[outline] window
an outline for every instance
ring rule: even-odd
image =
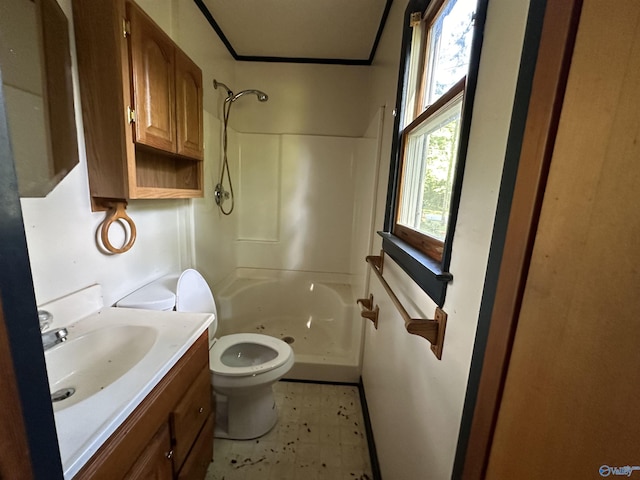
[[[394,142],[390,183],[383,247],[440,305],[444,302],[444,291],[452,276],[447,272],[451,250],[450,245],[456,218],[471,114],[470,99],[473,95],[480,48],[471,49],[474,42],[479,43],[482,36],[478,34],[480,18],[476,11],[486,6],[486,1],[468,0],[433,0],[429,2],[415,0],[410,3],[405,16],[407,20],[403,44],[403,60],[399,82],[401,93],[398,97],[397,136]]]

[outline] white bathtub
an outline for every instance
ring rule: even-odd
[[[294,351],[296,359],[295,365],[285,378],[337,382],[357,382],[359,378],[363,325],[347,276],[304,272],[254,269],[238,269],[235,274],[214,289],[219,318],[218,335],[253,332],[274,336],[290,343]]]

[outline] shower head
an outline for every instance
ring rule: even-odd
[[[249,90],[244,90],[230,97],[229,101],[234,102],[238,99],[244,95],[249,94],[255,94],[260,102],[266,102],[268,99],[268,95],[263,92],[259,90],[256,90],[253,89]]]

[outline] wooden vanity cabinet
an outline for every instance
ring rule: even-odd
[[[134,411],[107,440],[73,479],[101,479],[110,480],[122,478],[131,479],[203,479],[212,460],[215,411],[212,397],[208,359],[208,333],[204,333]]]
[[[103,199],[176,198],[202,197],[203,193],[203,87],[201,69],[131,0],[73,0],[73,11],[90,189],[95,204]]]
[[[211,411],[211,375],[207,364],[207,368],[202,369],[193,383],[172,411],[170,418],[171,429],[175,445],[174,450],[174,462],[177,470],[182,466],[187,456],[192,445],[194,444],[202,426]]]
[[[151,440],[142,453],[125,476],[123,480],[145,479],[168,480],[173,478],[173,470],[169,452],[171,452],[171,440],[168,424],[165,423]]]
[[[177,476],[177,480],[188,480],[204,478],[211,462],[211,453],[213,450],[213,436],[205,435],[201,432],[190,453],[186,459],[183,465],[179,470]],[[214,431],[214,415],[210,415],[202,431]]]

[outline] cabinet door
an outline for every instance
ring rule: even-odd
[[[136,113],[134,135],[136,142],[165,151],[176,153],[175,101],[175,48],[170,38],[138,7],[132,3],[127,3],[127,12],[130,23],[130,51],[134,109]]]
[[[176,470],[181,467],[197,437],[201,429],[211,412],[212,408],[210,371],[207,364],[200,372],[181,400],[176,406],[171,414],[171,420],[175,454],[174,459]]]
[[[203,100],[202,71],[189,57],[180,50],[176,50],[176,108],[177,130],[177,153],[192,158],[203,159]]]
[[[208,469],[212,461],[213,450],[214,416],[212,412],[209,416],[181,469],[178,474],[178,480],[189,480],[204,479]]]
[[[138,458],[124,478],[127,480],[141,479],[166,480],[172,479],[173,468],[172,463],[172,457],[170,433],[168,424],[164,423],[160,430],[156,433],[140,456]]]

